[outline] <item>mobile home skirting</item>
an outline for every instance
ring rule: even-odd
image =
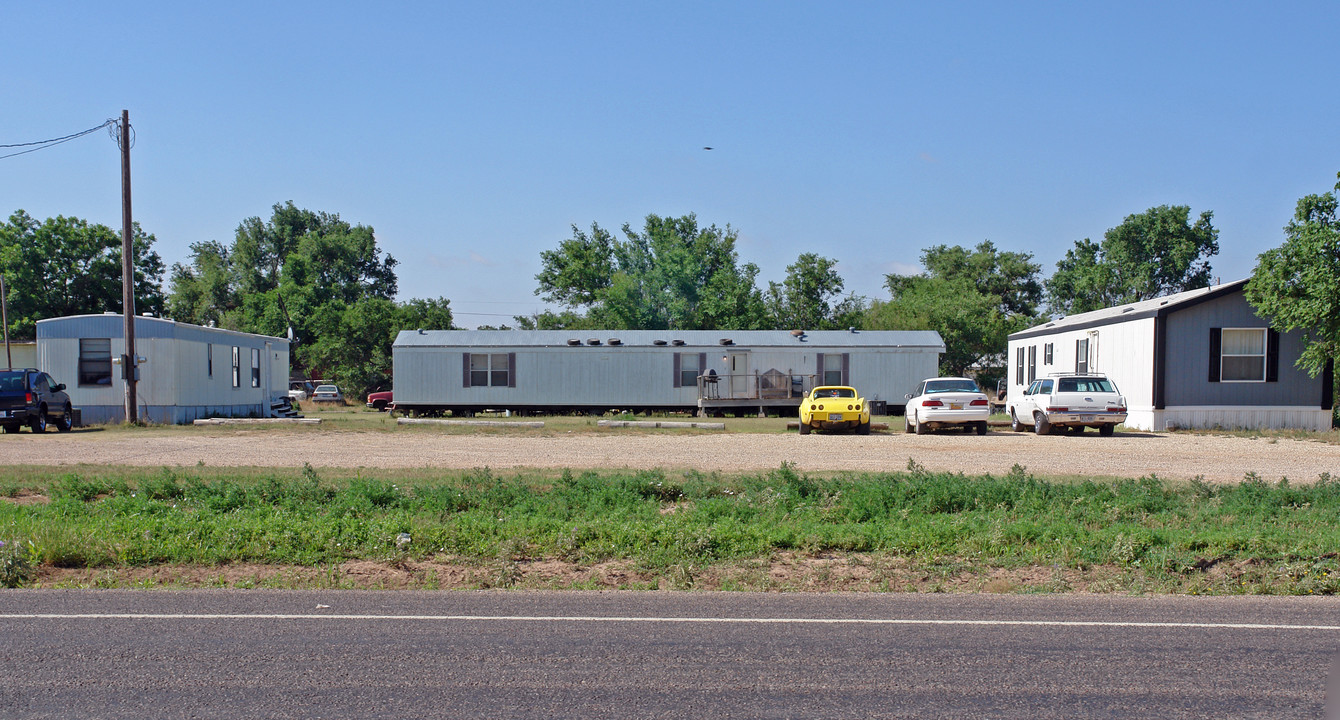
[[[1135,429],[1150,431],[1164,431],[1178,429],[1300,429],[1321,432],[1330,431],[1332,422],[1331,410],[1314,407],[1280,406],[1180,406],[1158,410],[1149,408],[1131,408],[1125,425]]]
[[[139,420],[157,424],[189,424],[198,419],[225,417],[266,417],[270,415],[268,408],[258,404],[247,404],[243,405],[187,406],[139,405]],[[125,422],[125,410],[123,405],[80,405],[80,422],[87,425]]]

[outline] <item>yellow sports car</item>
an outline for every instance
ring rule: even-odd
[[[845,386],[820,386],[814,388],[802,402],[799,411],[799,434],[804,435],[810,433],[812,429],[833,430],[854,430],[857,434],[867,435],[870,431],[870,411],[867,404],[854,388]]]

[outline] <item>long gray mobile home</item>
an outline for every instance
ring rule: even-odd
[[[1332,412],[1332,370],[1329,366],[1321,377],[1313,378],[1294,365],[1302,350],[1301,332],[1277,333],[1256,313],[1244,296],[1246,279],[1120,306],[1068,316],[1009,336],[1009,392],[1012,397],[1023,392],[1034,379],[1056,372],[1087,372],[1107,374],[1127,398],[1129,427],[1159,431],[1176,427],[1277,428],[1330,429]]]
[[[271,402],[287,395],[290,349],[287,339],[188,324],[141,315],[133,319],[137,354],[144,358],[136,388],[140,417],[155,423],[181,424],[208,417],[265,417],[271,415]],[[36,324],[38,366],[66,385],[72,404],[81,410],[82,423],[124,422],[125,382],[121,376],[121,366],[112,361],[125,353],[123,315],[108,313],[39,320]]]
[[[395,407],[410,413],[466,413],[488,410],[528,412],[631,410],[696,411],[700,413],[794,411],[804,393],[816,384],[854,385],[869,401],[881,401],[891,408],[903,406],[904,396],[924,377],[936,375],[943,341],[934,331],[555,331],[418,331],[399,332],[393,347]]]

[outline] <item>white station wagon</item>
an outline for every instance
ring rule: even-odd
[[[1008,405],[1012,430],[1020,432],[1030,425],[1037,434],[1046,435],[1054,429],[1063,428],[1075,433],[1083,432],[1086,427],[1097,427],[1101,435],[1111,436],[1116,425],[1126,421],[1128,404],[1109,378],[1099,374],[1066,373],[1035,380],[1021,396],[1011,399]]]

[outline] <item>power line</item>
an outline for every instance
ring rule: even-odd
[[[0,148],[14,148],[25,147],[29,149],[4,155],[0,155],[0,159],[10,158],[55,146],[101,130],[110,126],[114,127],[120,122],[113,118],[107,120],[95,127],[65,136],[46,140],[11,144],[0,144]]]

